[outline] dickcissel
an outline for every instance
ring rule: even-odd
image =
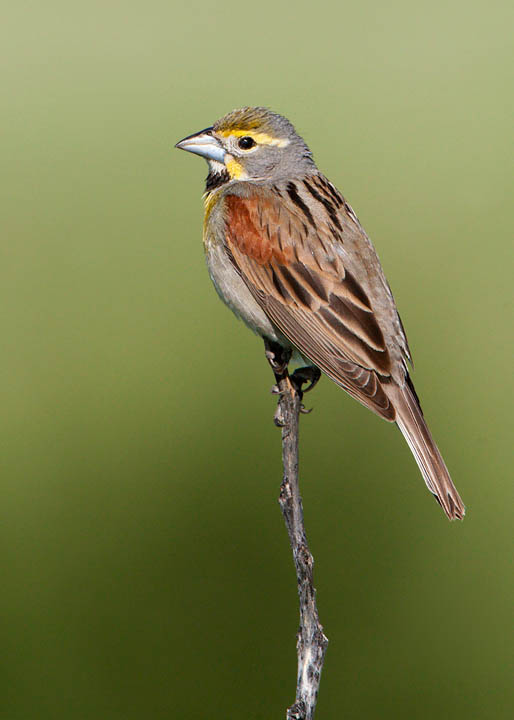
[[[303,364],[311,367],[313,383],[320,370],[357,400],[384,419],[396,423],[406,439],[428,487],[450,519],[463,518],[465,508],[427,426],[407,367],[411,359],[407,339],[390,289],[373,246],[349,204],[331,182],[318,170],[308,147],[286,118],[263,107],[246,107],[232,111],[211,126],[178,142],[176,147],[204,157],[209,165],[205,194],[204,244],[210,276],[220,297],[253,331],[262,336],[268,349],[278,346],[303,359]]]

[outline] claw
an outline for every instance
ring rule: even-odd
[[[267,359],[270,365],[275,373],[281,375],[283,374],[288,364],[281,362],[277,362],[275,353],[271,350],[266,350],[265,353]]]
[[[307,367],[299,368],[291,375],[291,379],[300,392],[305,393],[313,389],[321,377],[321,372],[316,366],[308,366]],[[306,388],[302,390],[302,385],[308,382],[309,384]]]

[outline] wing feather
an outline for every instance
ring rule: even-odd
[[[271,320],[299,351],[351,394],[380,415],[390,420],[395,419],[394,410],[382,386],[390,380],[392,365],[391,357],[370,297],[352,273],[344,266],[341,253],[337,251],[331,228],[335,226],[333,214],[339,212],[338,226],[344,229],[343,201],[339,200],[337,209],[334,197],[325,188],[328,198],[322,205],[325,216],[315,218],[296,186],[289,182],[286,194],[260,193],[247,197],[227,195],[226,245],[229,256],[255,298]],[[315,192],[318,196],[324,187],[318,183]]]

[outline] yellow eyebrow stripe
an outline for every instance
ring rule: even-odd
[[[283,138],[275,138],[266,133],[256,132],[249,130],[223,130],[218,133],[224,137],[234,136],[235,137],[251,137],[259,144],[269,145],[279,147],[285,147],[290,144],[290,140]]]

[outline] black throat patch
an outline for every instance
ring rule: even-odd
[[[228,172],[225,168],[220,172],[218,172],[211,170],[208,175],[206,179],[205,192],[209,193],[230,181],[230,177]]]

